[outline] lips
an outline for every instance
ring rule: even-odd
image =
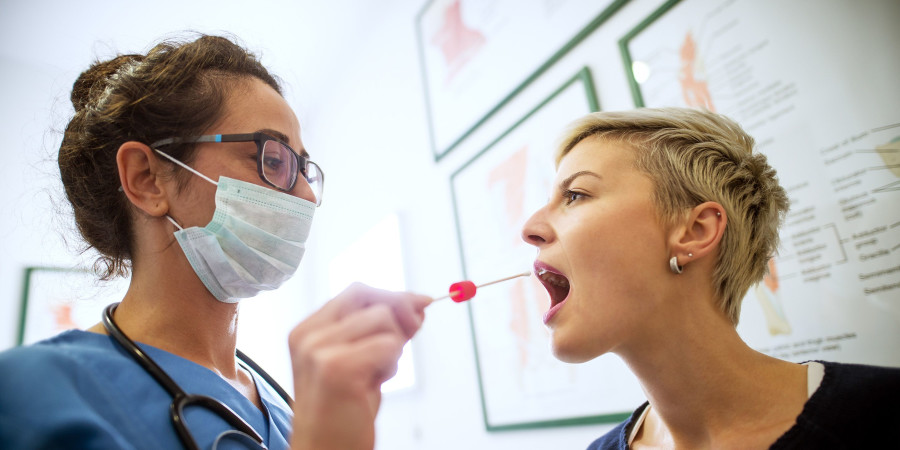
[[[556,269],[544,263],[537,261],[534,267],[536,276],[548,292],[550,296],[550,308],[544,316],[543,320],[545,324],[551,319],[562,306],[568,297],[570,290],[569,280]]]

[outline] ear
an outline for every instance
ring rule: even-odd
[[[682,226],[676,227],[670,238],[670,247],[679,264],[683,265],[704,257],[717,249],[724,233],[727,222],[727,218],[724,208],[716,202],[705,202],[695,207],[691,210]]]
[[[124,193],[136,208],[153,217],[161,217],[169,211],[166,185],[160,175],[165,169],[148,145],[135,141],[129,141],[124,143],[119,147],[116,158],[121,186]]]

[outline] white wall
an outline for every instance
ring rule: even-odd
[[[53,158],[71,108],[67,97],[72,81],[95,58],[105,58],[114,53],[145,50],[147,44],[169,32],[189,28],[203,31],[230,30],[251,48],[262,52],[264,63],[284,78],[290,101],[300,117],[305,144],[328,175],[324,206],[318,211],[308,253],[298,276],[276,296],[245,302],[242,326],[245,330],[242,347],[284,381],[289,377],[285,340],[287,329],[327,296],[328,262],[389,212],[399,215],[403,232],[407,284],[410,290],[436,295],[462,276],[450,199],[449,175],[525,112],[585,64],[591,65],[602,109],[627,109],[633,106],[617,46],[618,39],[662,3],[658,0],[635,0],[623,7],[615,16],[548,71],[511,104],[445,158],[435,164],[429,143],[414,24],[423,0],[311,2],[214,2],[0,1],[0,140],[5,144],[0,171],[0,255],[0,349],[14,345],[21,295],[21,278],[24,267],[38,265],[74,265],[80,260],[63,244],[57,232],[58,215],[47,194],[62,199]],[[418,384],[414,389],[386,395],[379,419],[379,449],[458,449],[582,448],[610,427],[601,425],[493,433],[484,430],[468,319],[464,308],[452,303],[430,307],[426,324],[414,341]]]
[[[329,179],[326,207],[317,216],[315,244],[320,257],[339,251],[349,238],[361,233],[389,212],[397,211],[406,229],[405,251],[408,264],[407,278],[410,290],[436,295],[462,276],[450,197],[450,175],[522,115],[590,61],[603,109],[625,109],[633,106],[616,45],[618,39],[660,4],[656,1],[635,1],[621,9],[614,18],[537,80],[507,108],[437,164],[432,160],[423,100],[413,21],[419,6],[409,4],[396,14],[385,16],[347,62],[346,70],[357,74],[319,106],[311,118],[306,144],[323,151]],[[509,449],[582,448],[611,427],[601,425],[490,433],[484,430],[469,324],[465,309],[450,303],[429,308],[425,326],[414,342],[419,384],[414,390],[386,395],[379,418],[379,449]],[[348,207],[356,212],[355,217],[347,217]],[[358,160],[347,161],[349,154]]]

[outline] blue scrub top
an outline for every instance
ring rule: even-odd
[[[7,448],[96,448],[174,449],[183,447],[171,422],[169,406],[172,400],[168,393],[109,336],[72,329],[28,347],[19,347],[0,353],[0,446]],[[187,393],[207,395],[221,401],[243,418],[263,439],[269,449],[288,448],[292,415],[291,410],[274,390],[254,372],[253,376],[265,413],[214,372],[193,362],[154,347],[138,343],[140,347]],[[208,450],[223,433],[230,438],[221,440],[218,448],[242,448],[226,422],[202,408],[188,407],[185,414],[185,419],[200,448]]]

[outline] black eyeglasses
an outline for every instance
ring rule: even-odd
[[[298,173],[302,174],[315,196],[317,206],[321,205],[324,181],[324,176],[320,167],[306,156],[299,154],[284,142],[279,139],[262,132],[241,134],[223,134],[167,138],[153,143],[149,147],[154,148],[173,144],[194,143],[240,142],[257,142],[257,162],[258,174],[263,182],[281,191],[288,192],[294,190],[298,177]]]

